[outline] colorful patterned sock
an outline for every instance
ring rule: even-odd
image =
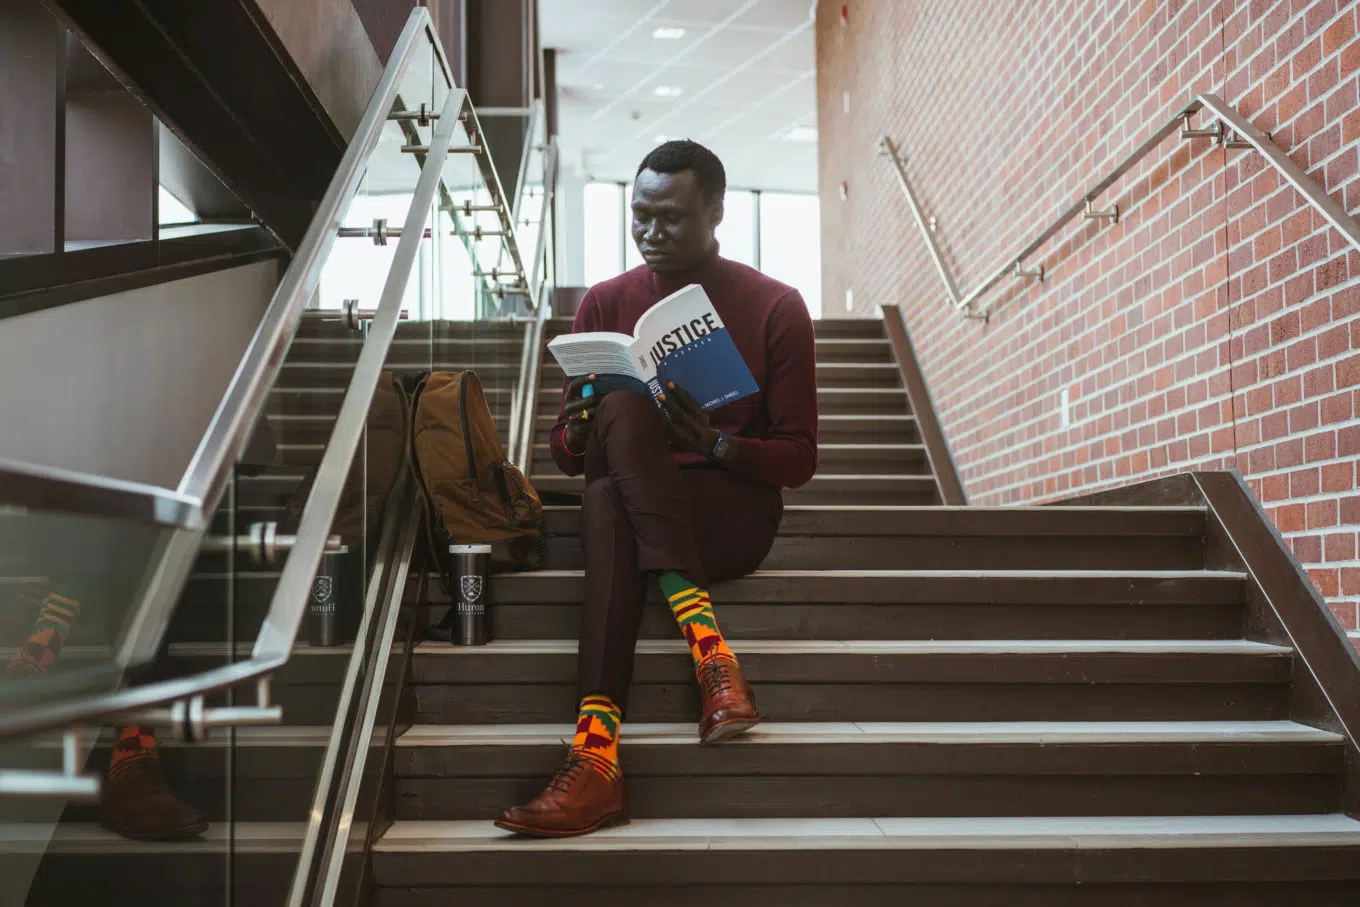
[[[142,760],[157,758],[158,752],[153,729],[132,725],[122,729],[113,750],[108,775],[108,781],[115,781],[125,773],[128,767]]]
[[[725,659],[735,663],[736,658],[723,637],[718,627],[708,592],[672,570],[659,575],[659,583],[690,649],[694,664],[696,669],[713,659]]]
[[[73,625],[80,613],[81,607],[78,602],[48,590],[42,597],[39,615],[28,638],[11,659],[6,672],[7,676],[14,677],[43,673],[57,660]]]
[[[576,732],[571,747],[572,752],[583,757],[597,771],[609,780],[617,780],[621,775],[618,754],[618,741],[622,719],[620,707],[609,697],[601,694],[592,694],[582,699]]]

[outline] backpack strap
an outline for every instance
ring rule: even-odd
[[[424,514],[426,542],[432,563],[439,575],[441,587],[448,596],[452,597],[452,582],[445,569],[446,558],[441,555],[435,532],[435,521],[439,518],[434,510],[425,480],[415,453],[415,438],[416,420],[420,399],[430,374],[426,372],[416,376],[409,398],[407,425],[407,448],[408,462],[415,479]]]

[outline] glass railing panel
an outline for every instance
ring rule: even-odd
[[[79,735],[75,764],[80,775],[99,785],[99,797],[0,796],[0,863],[0,903],[53,907],[95,898],[107,901],[134,897],[147,904],[199,903],[225,905],[229,864],[228,803],[230,751],[222,739],[187,747],[164,730],[127,720]],[[159,633],[130,607],[151,577],[132,577],[156,562],[171,531],[142,525],[106,525],[83,518],[27,515],[21,538],[9,537],[4,547],[8,555],[27,547],[60,554],[46,558],[42,576],[9,587],[6,633],[21,647],[7,652],[5,689],[0,696],[40,695],[43,684],[61,693],[48,701],[51,709],[64,709],[84,686],[88,696],[190,675],[227,664],[234,605],[231,539],[235,532],[231,482],[222,507],[207,519],[212,552],[201,555],[201,577],[185,587],[172,631]],[[9,741],[0,752],[4,767],[48,772],[49,783],[63,770],[63,736],[45,733]]]
[[[329,526],[329,542],[307,593],[308,603],[289,662],[273,676],[271,696],[283,709],[283,726],[235,731],[236,757],[232,796],[237,845],[234,864],[235,904],[284,903],[306,840],[312,802],[339,712],[344,686],[356,653],[354,642],[369,600],[382,513],[404,461],[407,374],[429,368],[431,325],[418,317],[436,290],[424,262],[433,261],[432,204],[418,216],[417,252],[409,270],[400,269],[398,259],[421,174],[439,120],[406,119],[389,121],[323,271],[318,309],[305,318],[270,396],[269,410],[281,443],[275,460],[260,477],[243,480],[237,516],[253,524],[273,522],[283,537],[297,535],[312,491],[326,483],[340,483],[339,502]],[[373,315],[393,291],[403,312],[374,392],[363,399],[367,416],[347,471],[333,475],[325,473],[328,445],[338,442],[338,419],[365,349],[372,345]],[[400,109],[437,111],[448,94],[448,85],[433,89],[442,76],[432,45],[420,49],[400,92]],[[267,609],[294,552],[281,549],[274,565],[256,577],[255,593]],[[239,638],[255,641],[261,626],[240,627]],[[358,299],[358,318],[345,310],[345,299]],[[251,651],[242,647],[235,657],[247,659]]]

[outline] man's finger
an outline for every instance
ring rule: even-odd
[[[597,379],[597,375],[592,374],[575,377],[568,386],[567,393],[568,397],[580,398],[583,388]]]
[[[668,413],[676,419],[683,421],[688,421],[691,415],[682,405],[674,395],[667,393],[662,393],[659,398]]]
[[[579,398],[569,401],[564,408],[564,412],[569,416],[592,409],[599,405],[600,398],[596,397],[590,397],[586,398]]]
[[[672,382],[668,382],[668,393],[676,398],[681,406],[689,413],[696,416],[701,416],[705,413],[703,409],[689,392]]]

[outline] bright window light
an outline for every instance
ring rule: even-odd
[[[199,220],[195,213],[168,190],[163,186],[159,186],[159,225],[195,223]]]

